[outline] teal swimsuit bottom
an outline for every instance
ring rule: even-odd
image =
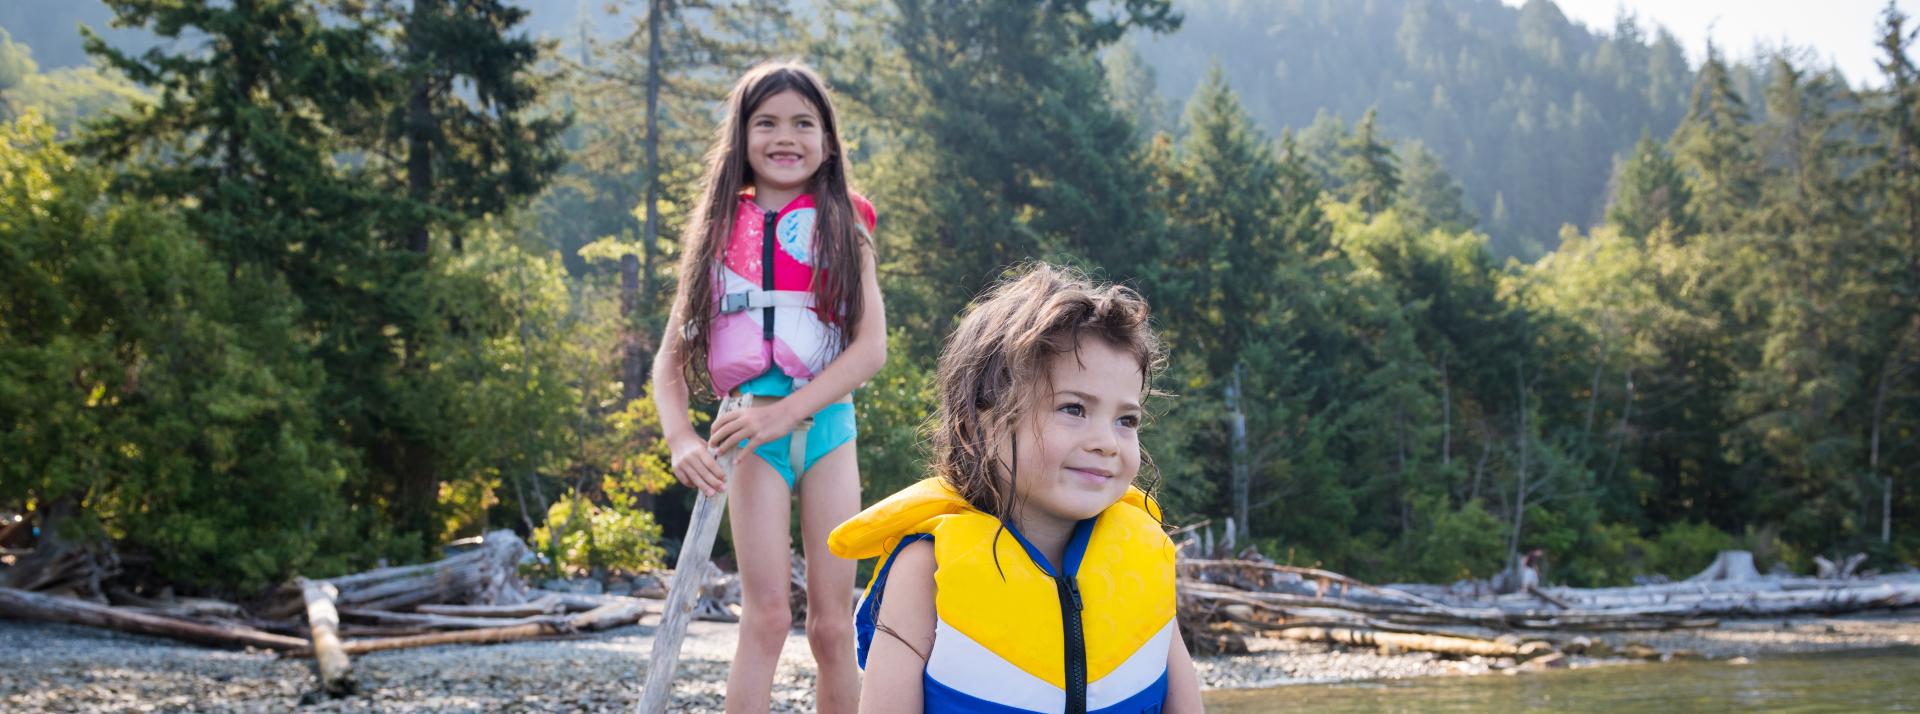
[[[853,440],[857,432],[853,405],[849,402],[836,402],[826,406],[813,415],[811,428],[806,432],[803,463],[799,466],[801,473],[795,473],[790,434],[756,448],[753,452],[773,468],[792,491],[800,477],[819,460],[839,447]],[[758,396],[783,398],[794,393],[793,380],[776,366],[739,386],[740,393]]]

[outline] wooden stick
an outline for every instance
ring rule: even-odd
[[[357,688],[351,677],[350,659],[342,648],[338,633],[339,617],[333,601],[338,591],[333,585],[302,578],[298,580],[306,602],[311,644],[315,655],[314,660],[322,691],[331,696],[343,696],[351,693]]]
[[[664,711],[670,698],[670,688],[681,645],[688,623],[692,618],[695,602],[725,507],[728,494],[722,491],[712,496],[700,495],[695,505],[687,536],[682,545],[660,624],[655,633],[641,698],[635,710],[641,714],[659,714]],[[721,459],[721,466],[730,484],[734,474],[734,466],[739,450],[735,449]]]
[[[308,643],[303,639],[270,633],[239,625],[198,623],[179,619],[126,610],[74,599],[62,598],[11,588],[0,587],[0,615],[25,619],[66,622],[229,647],[257,647],[280,650],[305,648]]]

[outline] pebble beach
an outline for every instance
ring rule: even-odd
[[[575,638],[479,646],[446,646],[375,653],[353,659],[359,694],[332,700],[311,694],[314,679],[308,662],[266,652],[223,650],[73,625],[0,620],[0,712],[606,712],[628,712],[638,696],[653,632],[651,622]],[[1204,689],[1221,690],[1312,683],[1486,674],[1526,669],[1516,663],[1485,658],[1444,658],[1424,653],[1389,653],[1321,644],[1257,638],[1249,641],[1250,655],[1196,658]],[[1636,643],[1688,656],[1712,660],[1920,644],[1920,612],[1903,614],[1729,622],[1716,629],[1601,635],[1617,647]],[[735,625],[696,621],[685,640],[672,712],[718,712],[734,641]],[[775,712],[810,712],[813,660],[802,632],[789,636],[776,679],[773,699]],[[1577,667],[1630,663],[1574,657],[1563,665]]]

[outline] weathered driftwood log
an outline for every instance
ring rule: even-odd
[[[462,617],[493,618],[520,618],[560,612],[565,609],[560,598],[552,594],[543,594],[536,598],[520,604],[498,605],[461,605],[429,604],[417,606],[415,612],[423,614]]]
[[[396,625],[377,625],[345,622],[339,625],[338,634],[343,638],[358,638],[363,639],[372,638],[395,637],[428,634],[434,631],[414,626]]]
[[[635,623],[652,607],[649,601],[631,598],[620,601],[609,602],[595,609],[575,615],[566,621],[566,628],[570,631],[597,631]]]
[[[689,572],[698,573],[698,596],[692,614],[694,620],[725,622],[739,622],[739,617],[732,607],[742,603],[741,586],[737,575],[725,573],[709,561]]]
[[[333,601],[338,592],[331,584],[303,579],[298,580],[306,603],[311,647],[314,653],[315,667],[321,690],[331,696],[342,696],[352,693],[355,687],[351,674],[349,657],[342,648],[338,633],[339,617]]]
[[[1686,582],[1729,581],[1743,581],[1756,580],[1762,577],[1755,566],[1752,552],[1743,550],[1720,551],[1712,563],[1698,574],[1688,578]]]
[[[565,612],[581,612],[593,610],[610,603],[624,603],[635,602],[650,607],[661,607],[665,601],[660,598],[641,597],[601,594],[565,593],[543,590],[529,591],[541,598],[553,597]]]
[[[648,601],[623,597],[620,601],[608,602],[592,610],[567,617],[545,617],[526,622],[504,626],[378,638],[347,640],[341,643],[342,650],[350,656],[379,651],[449,644],[484,644],[564,636],[577,632],[595,631],[637,622],[648,610]],[[313,656],[313,649],[301,647],[284,653],[289,656],[302,657]]]
[[[1796,580],[1718,581],[1596,591],[1556,588],[1542,589],[1539,594],[1520,594],[1462,604],[1441,603],[1425,597],[1397,594],[1385,588],[1354,588],[1343,585],[1327,590],[1288,580],[1267,582],[1272,591],[1245,590],[1228,585],[1182,578],[1183,598],[1228,599],[1284,612],[1308,608],[1339,608],[1384,621],[1413,625],[1430,624],[1472,625],[1500,629],[1647,629],[1697,626],[1701,621],[1727,617],[1758,617],[1799,614],[1827,614],[1920,606],[1920,577],[1884,576],[1870,580],[1826,581],[1818,588],[1805,588]],[[1238,571],[1265,566],[1234,566]]]
[[[343,641],[342,648],[347,654],[356,656],[379,651],[451,644],[485,644],[533,639],[563,634],[549,622],[502,627],[440,632],[406,636],[366,639],[355,639]],[[303,648],[285,653],[289,656],[303,657],[312,655],[311,651]]]
[[[12,588],[0,588],[0,616],[24,619],[66,622],[136,633],[155,635],[207,644],[232,647],[257,647],[280,650],[303,648],[308,642],[299,638],[270,633],[235,624],[195,622],[98,604],[76,599],[56,597]]]
[[[1228,585],[1244,590],[1270,591],[1288,584],[1299,584],[1312,589],[1315,597],[1334,596],[1349,596],[1354,593],[1363,593],[1387,600],[1434,606],[1443,606],[1430,599],[1400,590],[1367,584],[1339,573],[1320,569],[1244,560],[1182,560],[1178,566],[1180,577],[1208,583]]]
[[[211,598],[175,597],[170,587],[164,588],[153,597],[144,596],[118,586],[109,586],[106,591],[108,603],[114,606],[166,617],[190,620],[226,620],[269,631],[278,631],[284,634],[295,634],[299,628],[291,626],[285,621],[272,621],[253,618],[239,604]]]
[[[363,609],[402,610],[429,603],[497,605],[521,604],[526,601],[526,588],[517,575],[518,563],[529,553],[524,543],[511,531],[499,530],[486,535],[478,548],[425,564],[390,567],[327,579],[340,592],[336,602],[339,606]],[[297,587],[285,588],[282,604],[265,613],[271,617],[286,617],[299,613],[305,606]]]
[[[1541,641],[1513,642],[1434,635],[1378,631],[1333,627],[1299,626],[1286,626],[1272,631],[1278,636],[1291,640],[1327,642],[1352,646],[1373,647],[1395,652],[1416,651],[1462,656],[1487,656],[1524,658],[1554,652],[1552,645]]]
[[[483,629],[542,623],[558,624],[568,619],[562,615],[537,615],[528,617],[506,618],[465,617],[395,612],[354,608],[343,608],[341,614],[350,619],[370,621],[388,625],[406,625],[438,630]]]
[[[102,582],[120,572],[119,558],[109,549],[98,552],[86,546],[48,538],[39,547],[16,560],[14,565],[0,572],[0,587],[56,594],[66,593],[104,605],[108,604]]]
[[[1839,563],[1829,560],[1822,556],[1815,556],[1814,560],[1816,567],[1816,577],[1822,579],[1845,579],[1853,577],[1856,570],[1867,560],[1868,556],[1864,553],[1856,553],[1845,558]]]

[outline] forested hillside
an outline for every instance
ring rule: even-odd
[[[1470,207],[1492,237],[1495,255],[1532,258],[1557,245],[1560,225],[1590,226],[1600,218],[1614,157],[1630,148],[1643,132],[1663,140],[1681,120],[1694,75],[1678,42],[1666,31],[1624,17],[1616,27],[1589,28],[1569,22],[1551,1],[1533,0],[1518,9],[1494,0],[1297,0],[1286,2],[1191,0],[1178,4],[1185,18],[1181,32],[1142,38],[1137,52],[1158,74],[1165,96],[1185,98],[1212,62],[1218,62],[1254,118],[1272,134],[1339,120],[1355,122],[1370,109],[1377,110],[1380,130],[1391,138],[1420,140],[1466,188]]]

